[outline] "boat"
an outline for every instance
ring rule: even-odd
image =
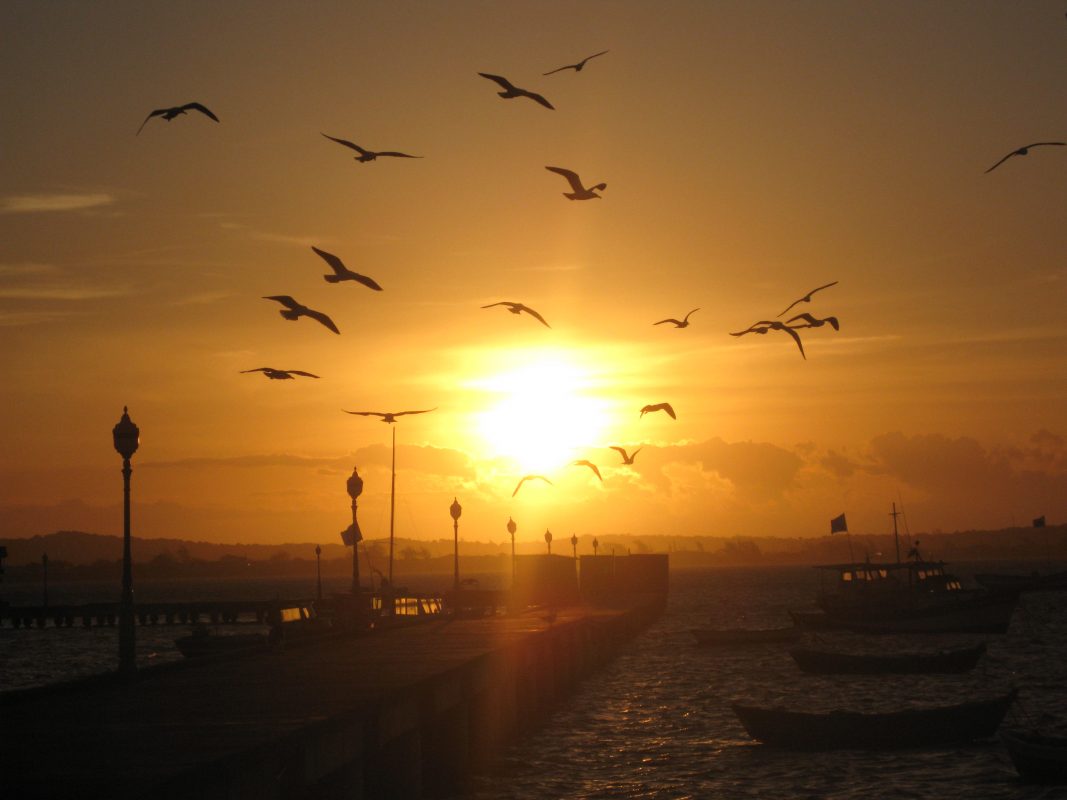
[[[1036,572],[1029,575],[986,573],[979,573],[974,575],[975,581],[984,588],[992,592],[1009,593],[1018,593],[1032,591],[1058,591],[1067,590],[1067,571],[1043,574]]]
[[[789,627],[752,629],[738,628],[716,629],[692,629],[691,632],[696,639],[698,645],[724,645],[770,643],[777,643],[795,641],[801,634],[801,630],[794,626]]]
[[[795,750],[818,751],[845,749],[883,750],[956,745],[993,736],[1016,697],[1017,689],[1007,694],[991,699],[946,706],[922,708],[909,708],[886,713],[867,713],[845,710],[817,713],[795,711],[778,708],[765,708],[734,703],[730,706],[749,734],[755,739],[767,745]]]
[[[924,560],[916,542],[902,562],[898,556],[896,562],[873,562],[869,560],[817,566],[833,580],[824,579],[815,603],[826,616],[817,620],[826,628],[846,629],[866,633],[1006,633],[1019,595],[963,588],[960,579],[945,570],[945,562]],[[894,537],[898,539],[896,525],[897,512],[894,505]]]
[[[1067,737],[1044,735],[1036,732],[1002,731],[1000,736],[1018,773],[1024,780],[1037,783],[1067,783]]]
[[[878,654],[865,654],[797,648],[790,649],[790,654],[804,672],[822,674],[902,674],[963,673],[972,670],[986,651],[986,643],[982,642],[972,647],[932,652]]]

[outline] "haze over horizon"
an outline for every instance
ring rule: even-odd
[[[345,481],[355,465],[366,483],[358,512],[366,538],[388,536],[390,425],[341,410],[437,409],[397,420],[397,536],[450,537],[452,497],[462,502],[461,537],[503,541],[510,515],[522,540],[604,534],[825,536],[830,518],[845,511],[852,531],[891,532],[890,503],[904,504],[914,530],[994,529],[1067,518],[1067,337],[1061,318],[1067,293],[1067,147],[1038,150],[983,171],[1023,143],[1067,139],[1067,24],[1062,3],[683,2],[315,4],[121,3],[15,2],[0,7],[5,37],[0,200],[0,342],[5,378],[0,436],[0,537],[25,537],[61,529],[121,532],[121,464],[110,437],[125,405],[142,432],[133,472],[134,536],[257,542],[334,541],[351,519]],[[729,337],[831,280],[839,282],[796,308],[842,324],[802,330],[806,361],[786,335]],[[264,295],[291,295],[335,320],[339,336],[306,319],[287,323]],[[546,164],[574,169],[588,185],[604,181],[603,199],[572,203]],[[328,283],[314,245],[384,287]],[[503,101],[479,72],[498,74],[551,100],[554,111],[522,98]],[[423,157],[360,162],[321,134]],[[194,114],[140,124],[150,110],[200,101],[221,121]],[[274,380],[240,371],[262,367],[307,370],[322,379]],[[481,305],[522,301],[552,326]],[[699,307],[685,330],[652,324]],[[543,73],[605,49],[580,72]],[[628,466],[608,446],[644,447]],[[519,478],[542,472],[552,483],[529,482],[512,498]],[[679,418],[638,410],[669,401]],[[569,463],[579,458],[596,462],[604,479]]]

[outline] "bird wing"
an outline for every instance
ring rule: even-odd
[[[311,245],[311,249],[325,261],[330,266],[333,271],[339,275],[348,275],[350,272],[339,257],[326,251],[320,249]]]
[[[578,66],[577,63],[572,65],[566,65],[556,69],[550,71],[542,74],[546,76],[568,69],[573,69],[577,70]]]
[[[795,341],[804,359],[806,360],[806,355],[803,348],[802,342],[798,333],[792,328],[783,325],[780,329],[788,333]]]
[[[216,122],[220,121],[216,115],[205,106],[197,102],[191,102],[181,106],[182,110],[196,110],[204,114]]]
[[[268,299],[278,302],[292,310],[300,310],[304,308],[301,304],[296,301],[292,296],[266,296],[261,299]]]
[[[492,303],[492,304],[482,306],[481,308],[484,309],[502,305],[507,306],[514,306],[518,304],[503,301]]]
[[[139,135],[145,125],[152,117],[162,115],[166,113],[171,109],[156,109],[151,112],[146,117],[142,124],[135,135]]]
[[[501,76],[479,72],[478,74],[483,77],[493,81],[500,85],[504,89],[508,91],[518,91],[518,89],[505,78]]]
[[[815,294],[815,293],[838,284],[840,282],[836,280],[832,282],[814,289],[805,296],[810,300],[811,295]]]
[[[582,60],[583,65],[590,60],[594,58],[605,54],[609,52],[609,50],[605,50],[589,56]]]
[[[584,192],[585,190],[578,175],[574,171],[564,168],[549,166],[545,166],[546,170],[553,172],[562,176],[568,181],[574,192]]]
[[[663,410],[673,419],[677,419],[676,414],[672,406],[668,403],[659,404],[658,408]]]
[[[396,412],[392,415],[395,417],[412,414],[416,414],[427,413],[438,409],[435,406],[435,408],[423,410],[412,410],[408,411]]]
[[[833,316],[826,317],[824,321],[829,323],[833,327],[835,331],[839,331],[840,327],[838,319]]]
[[[1003,157],[990,167],[986,170],[984,174],[987,174],[995,169],[1000,165],[1013,156],[1018,154],[1019,150],[1014,150],[1008,154]]]
[[[317,379],[321,377],[319,376],[305,371],[295,370],[285,370],[288,374],[293,375],[298,375]]]
[[[624,448],[617,446],[610,446],[609,449],[612,449],[620,453],[625,461],[629,458]]]
[[[554,106],[543,96],[535,92],[533,92],[523,89],[516,90],[521,94],[531,99],[549,109],[554,111]]]
[[[347,273],[356,281],[376,291],[383,291],[381,286],[373,279],[367,276],[353,272]]]
[[[246,373],[250,373],[258,371],[266,373],[276,371],[272,368],[262,367],[264,368],[258,368],[246,370],[238,371],[242,374]]]
[[[575,465],[584,466],[588,467],[597,475],[598,479],[603,480],[600,472],[598,468],[595,464],[590,461],[586,460],[577,460],[572,463]]]
[[[799,319],[803,319],[805,321],[810,325],[814,325],[820,322],[809,313],[805,312],[797,315],[786,321],[787,325]]]
[[[526,312],[535,318],[547,327],[551,327],[543,317],[535,310],[524,305],[520,305],[520,310]]]
[[[368,154],[367,151],[356,144],[347,140],[336,138],[320,132],[324,137],[358,152],[362,155]]]
[[[387,415],[382,412],[358,411],[348,411],[342,409],[343,412],[354,415],[369,416],[377,416],[384,417]]]
[[[675,325],[679,325],[680,321],[673,318],[669,318],[653,323],[653,325],[658,325],[666,323],[674,323]]]
[[[395,151],[383,151],[376,154],[383,157],[387,156],[391,157],[414,158],[424,158],[421,156],[417,156]]]
[[[698,308],[695,308],[686,314],[684,320],[687,321],[691,315],[692,314],[700,310],[699,306]]]
[[[305,315],[317,321],[335,333],[340,334],[339,330],[331,318],[324,313],[311,309],[306,309],[304,312]]]

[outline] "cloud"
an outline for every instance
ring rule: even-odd
[[[101,288],[53,285],[55,286],[0,287],[0,299],[56,300],[71,301],[76,301],[125,296],[133,293],[130,289],[121,287]]]
[[[0,214],[76,211],[110,205],[117,201],[113,195],[104,193],[94,193],[90,194],[55,194],[11,195],[0,199]]]

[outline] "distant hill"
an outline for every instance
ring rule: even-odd
[[[800,564],[831,563],[869,557],[873,560],[895,560],[895,547],[892,535],[838,535],[815,538],[700,537],[607,535],[598,536],[600,555],[655,552],[670,553],[672,566]],[[1018,560],[1036,559],[1067,560],[1067,525],[1020,529],[914,534],[925,557],[953,561]],[[256,544],[224,544],[178,539],[145,539],[133,537],[132,548],[135,563],[164,560],[178,565],[195,561],[212,562],[222,559],[242,559],[253,562],[315,561],[314,543]],[[122,559],[122,537],[73,531],[61,531],[29,538],[0,539],[8,551],[7,566],[39,564],[44,553],[51,561],[83,566]],[[397,537],[394,543],[394,558],[409,565],[411,571],[430,571],[454,551],[452,539],[418,540]],[[491,561],[510,553],[510,542],[471,542],[460,540],[460,558],[485,557]],[[351,550],[336,542],[322,545],[323,563],[351,558]],[[388,539],[365,541],[373,563],[383,563],[388,554]],[[546,552],[542,542],[518,542],[516,548],[520,554]],[[561,537],[553,542],[554,553],[571,554],[570,539]],[[579,538],[578,555],[592,554],[590,537]],[[910,539],[900,536],[901,556],[906,555]]]

